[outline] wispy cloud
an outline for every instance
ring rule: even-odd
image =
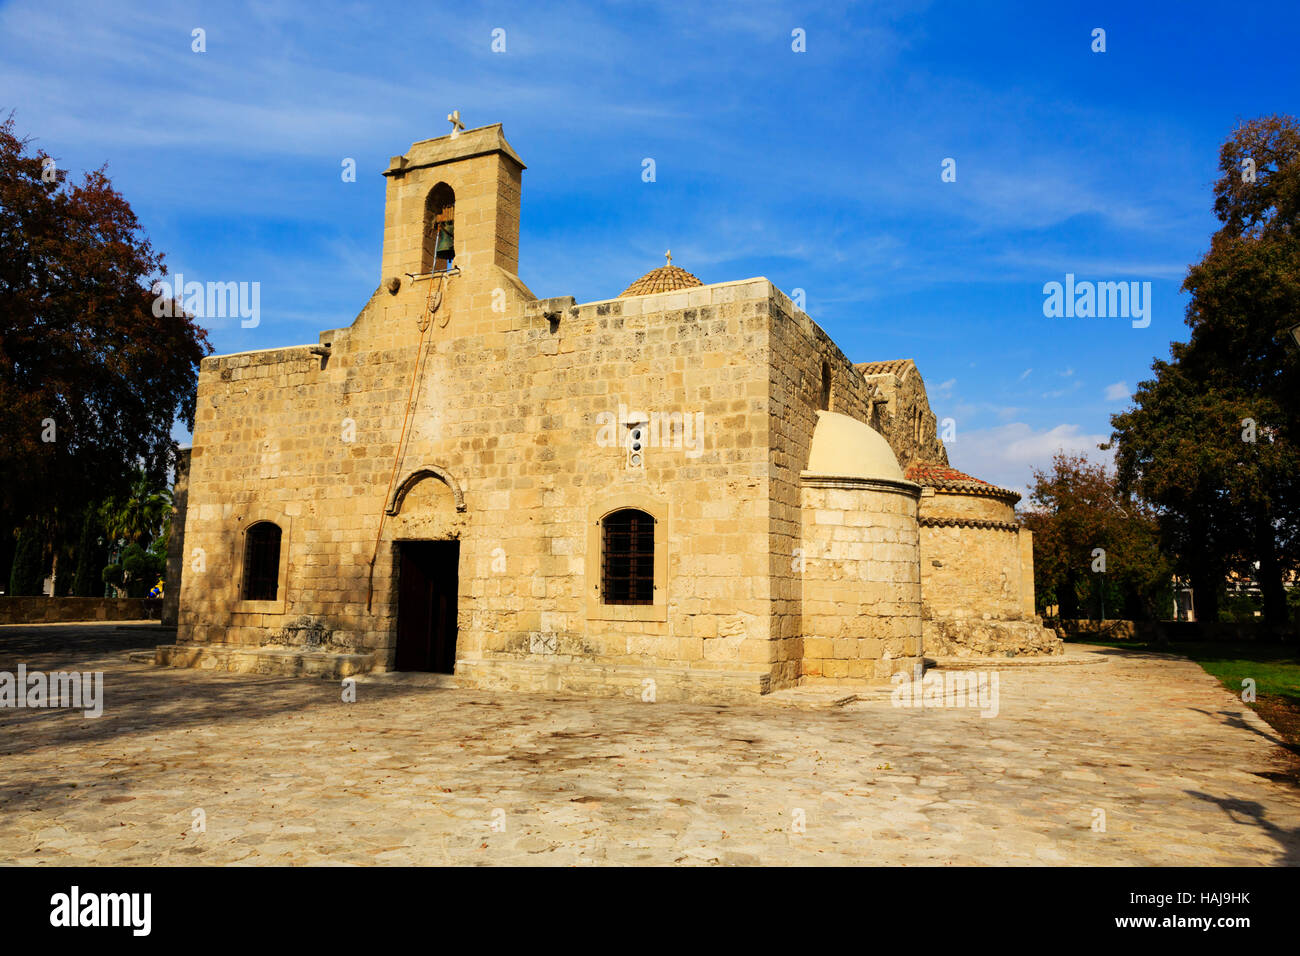
[[[951,396],[956,385],[956,378],[950,378],[932,387],[929,391],[931,398],[947,399]]]
[[[803,288],[811,316],[856,360],[911,356],[934,382],[930,394],[960,420],[959,456],[979,429],[996,442],[1018,425],[1037,435],[1090,436],[1105,429],[1106,404],[1083,399],[1109,378],[1105,401],[1144,375],[1152,357],[1181,332],[1179,283],[1214,229],[1208,186],[1229,121],[1202,102],[1248,102],[1258,88],[1295,101],[1300,87],[1284,56],[1261,56],[1261,46],[1284,50],[1298,18],[1281,15],[1270,37],[1245,44],[1246,25],[1219,21],[1215,55],[1224,69],[1191,76],[1183,43],[1149,33],[1140,68],[1118,54],[1089,59],[1074,18],[1047,5],[932,5],[921,0],[803,6],[787,0],[701,6],[685,18],[673,2],[534,5],[422,6],[378,15],[349,0],[248,0],[225,5],[13,0],[0,4],[0,89],[20,128],[75,171],[105,164],[171,265],[193,278],[263,282],[261,328],[214,327],[218,351],[301,343],[350,321],[378,283],[386,160],[413,141],[444,133],[446,113],[456,107],[470,127],[500,121],[525,162],[519,275],[537,294],[609,299],[673,250],[674,261],[709,283],[765,275],[787,292]],[[1141,334],[1125,323],[1044,320],[1041,287],[1070,271],[1080,278],[1152,280],[1157,307],[1152,329]],[[1133,13],[1115,11],[1114,35],[1146,29]],[[190,51],[194,27],[207,29],[207,53]],[[1177,96],[1143,77],[1179,76]],[[344,157],[357,160],[357,182],[339,180]],[[792,52],[790,32],[807,30],[807,53]],[[656,182],[640,178],[644,157],[656,159]],[[956,182],[940,180],[940,162],[957,162]],[[492,30],[504,29],[507,52],[492,53]]]
[[[1084,454],[1096,461],[1110,462],[1112,455],[1100,451],[1097,446],[1106,441],[1108,436],[1089,432],[1077,424],[1060,424],[1047,428],[1035,428],[1023,421],[959,434],[959,440],[949,446],[949,459],[954,466],[975,476],[1015,490],[1024,490],[1030,482],[1032,469],[1046,469],[1053,455],[1059,451]]]

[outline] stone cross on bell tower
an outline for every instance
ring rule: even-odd
[[[464,125],[460,118],[459,110],[453,110],[447,117],[447,121],[452,124],[452,130],[450,135],[453,139],[457,138],[464,129]]]

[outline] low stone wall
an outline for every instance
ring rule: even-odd
[[[926,619],[923,623],[924,647],[926,656],[939,658],[1051,656],[1064,654],[1064,643],[1057,633],[1043,625],[1038,618],[1026,620],[991,620],[964,618],[955,620]]]
[[[335,680],[369,672],[374,668],[374,656],[369,654],[341,654],[268,647],[253,647],[225,644],[200,645],[158,645],[155,650],[156,665],[267,676],[316,677]]]
[[[1108,641],[1133,640],[1150,640],[1154,635],[1154,629],[1151,622],[1139,622],[1115,619],[1098,621],[1088,620],[1059,620],[1053,622],[1053,628],[1062,639],[1069,640],[1085,641],[1089,638]]]
[[[1275,640],[1280,636],[1261,623],[1147,621],[1113,620],[1096,621],[1088,620],[1065,620],[1054,622],[1054,630],[1065,640],[1086,643],[1089,639],[1107,641],[1152,641],[1163,635],[1168,641],[1236,641]]]
[[[70,597],[55,598],[44,596],[0,597],[0,625],[121,620],[146,620],[159,618],[162,602],[158,599]]]
[[[675,701],[751,703],[770,690],[770,674],[747,671],[698,670],[689,667],[614,665],[581,662],[557,663],[488,660],[458,660],[455,675],[456,686],[505,691],[544,694],[567,694],[661,702]]]

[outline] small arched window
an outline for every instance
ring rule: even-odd
[[[273,601],[277,599],[281,541],[281,529],[272,522],[257,522],[246,531],[243,567],[242,596],[243,600],[262,601]]]
[[[454,258],[454,225],[455,195],[450,186],[440,181],[429,193],[425,203],[424,230],[421,263],[421,273],[447,270]]]
[[[831,370],[828,362],[823,361],[821,371],[821,391],[819,408],[823,410],[830,410],[831,404],[832,380]]]
[[[627,605],[650,605],[654,603],[654,531],[655,519],[650,515],[637,509],[623,509],[607,515],[602,522],[602,578],[601,597],[604,604]]]

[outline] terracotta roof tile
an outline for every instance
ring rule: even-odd
[[[919,461],[915,461],[909,466],[906,472],[906,479],[922,484],[936,485],[955,482],[968,483],[974,483],[994,487],[990,483],[966,474],[948,466]]]
[[[922,485],[957,492],[970,493],[1004,499],[1011,503],[1022,499],[1020,493],[971,476],[949,466],[922,461],[914,461],[905,472],[906,479]]]
[[[626,297],[672,291],[704,285],[696,276],[676,266],[666,265],[652,270],[635,281],[622,292],[619,297]]]
[[[911,359],[896,360],[882,361],[863,363],[858,363],[854,366],[865,376],[884,374],[892,374],[900,376],[911,366],[915,366]]]

